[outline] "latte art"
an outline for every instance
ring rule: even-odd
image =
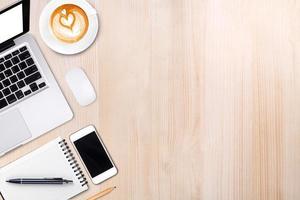
[[[77,6],[72,4],[65,4],[55,9],[51,16],[50,21],[51,28],[53,32],[54,35],[60,40],[69,43],[73,43],[78,41],[83,38],[83,37],[86,33],[88,29],[89,23],[88,18],[84,10]]]

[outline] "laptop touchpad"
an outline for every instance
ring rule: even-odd
[[[16,146],[24,141],[28,139],[32,136],[21,114],[18,109],[15,109],[5,114],[0,116],[0,154],[2,154],[9,149],[10,149]]]

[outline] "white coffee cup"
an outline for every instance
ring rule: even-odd
[[[46,6],[42,12],[39,23],[40,33],[43,40],[47,45],[51,49],[59,53],[68,55],[80,53],[90,47],[96,38],[99,29],[98,24],[98,19],[97,12],[87,1],[83,0],[51,0]],[[65,4],[73,4],[81,8],[87,15],[89,24],[88,29],[84,36],[78,41],[73,43],[68,43],[61,40],[56,37],[52,30],[50,22],[52,13],[59,7]]]

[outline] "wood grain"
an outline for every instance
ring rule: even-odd
[[[300,102],[300,2],[293,0],[254,0],[250,1],[234,0],[130,0],[119,1],[113,0],[89,1],[98,11],[101,24],[100,32],[94,45],[82,54],[73,56],[58,55],[45,46],[38,31],[38,18],[47,0],[32,0],[31,32],[34,34],[75,114],[73,120],[36,140],[8,154],[0,159],[0,164],[4,165],[58,136],[67,137],[73,132],[89,124],[95,124],[119,169],[119,175],[97,186],[90,183],[90,189],[74,199],[85,199],[98,191],[111,186],[117,186],[117,190],[102,199],[189,200],[293,200],[300,199]],[[97,89],[98,101],[87,108],[79,107],[63,79],[69,67],[83,67]],[[9,0],[1,0],[0,5],[5,5]]]

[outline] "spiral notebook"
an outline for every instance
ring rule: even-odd
[[[69,199],[88,189],[87,182],[78,164],[65,140],[61,138],[57,138],[36,150],[0,169],[0,191],[4,200],[14,200],[18,199],[29,200],[64,200]],[[73,183],[60,185],[23,185],[7,183],[6,180],[12,178],[37,178],[50,177],[52,178],[59,177],[66,179],[73,180]]]

